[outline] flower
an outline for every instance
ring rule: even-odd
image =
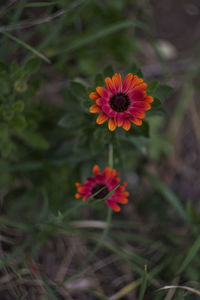
[[[119,185],[120,179],[118,176],[120,174],[114,168],[113,171],[110,167],[106,167],[102,173],[100,173],[100,169],[98,165],[93,166],[93,171],[94,177],[88,177],[83,186],[81,183],[76,183],[77,191],[78,191],[75,196],[77,198],[83,197],[82,201],[85,201],[93,195],[93,199],[101,199],[105,197],[110,191],[114,190],[111,196],[106,199],[106,204],[114,210],[114,211],[119,212],[121,207],[116,203],[124,204],[128,203],[128,199],[129,193],[124,188],[128,185],[124,181],[122,185]],[[116,188],[117,184],[119,186]]]
[[[102,124],[109,119],[108,124],[109,130],[114,131],[118,127],[123,127],[127,131],[130,129],[131,125],[130,121],[136,125],[142,125],[142,120],[145,116],[145,111],[149,110],[151,107],[150,103],[154,101],[153,97],[148,95],[146,91],[147,85],[143,80],[143,79],[131,73],[127,74],[123,81],[119,73],[115,73],[111,80],[110,76],[106,78],[105,81],[106,88],[100,86],[96,88],[96,92],[90,93],[89,97],[96,102],[90,108],[90,113],[100,113],[96,120],[97,124]]]

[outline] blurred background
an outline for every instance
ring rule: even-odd
[[[199,75],[200,71],[200,0],[165,0],[161,1],[147,0],[120,0],[28,1],[2,0],[0,4],[0,201],[0,299],[72,299],[89,300],[102,299],[159,300],[198,299],[200,294],[199,270],[200,266],[199,250],[200,246],[199,230],[200,226],[200,161],[199,157],[200,143]],[[120,214],[114,214],[109,231],[106,227],[106,205],[83,206],[74,198],[76,181],[84,182],[91,173],[92,167],[96,162],[103,169],[108,163],[108,144],[112,137],[105,126],[96,126],[94,117],[88,113],[90,88],[102,84],[102,78],[113,70],[125,74],[131,71],[144,76],[145,83],[159,81],[160,85],[155,94],[163,104],[163,108],[156,107],[147,116],[147,121],[141,129],[133,128],[133,133],[123,134],[119,131],[114,142],[114,166],[120,171],[122,179],[128,182],[128,190],[131,194],[128,205],[124,206]],[[185,288],[159,290],[164,287],[173,285]]]

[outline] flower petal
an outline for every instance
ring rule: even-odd
[[[123,124],[123,118],[120,114],[116,114],[118,115],[116,116],[115,121],[118,127],[121,127]]]
[[[132,103],[132,107],[138,109],[136,108],[140,109],[145,110],[145,111],[151,109],[151,105],[148,103],[144,101],[136,101],[133,105]]]
[[[91,92],[89,95],[90,99],[94,100],[94,101],[98,99],[99,97],[98,93],[95,92]]]
[[[154,100],[155,99],[151,96],[147,96],[146,100],[148,103],[152,103]]]
[[[102,113],[97,117],[96,122],[98,124],[102,124],[107,121],[108,117],[105,113]]]
[[[114,131],[116,128],[116,124],[113,118],[110,118],[108,123],[108,127],[110,131]]]
[[[134,117],[132,117],[130,118],[131,122],[132,122],[136,125],[140,126],[141,124],[142,126],[142,120]]]
[[[123,128],[127,131],[130,129],[131,125],[130,121],[126,119],[125,119],[123,123]]]
[[[98,165],[94,165],[93,170],[92,170],[94,175],[96,175],[100,174],[100,169]]]
[[[91,114],[92,113],[97,113],[101,111],[101,108],[97,105],[95,104],[91,106],[89,110]]]
[[[121,92],[122,88],[122,82],[121,75],[119,73],[115,73],[112,78],[113,86],[114,84],[115,92],[116,94]]]
[[[108,200],[106,201],[107,203],[111,208],[113,210],[116,212],[119,212],[121,210],[119,206],[119,204],[118,206],[116,202],[111,200]]]
[[[115,87],[113,83],[113,82],[110,77],[107,77],[105,80],[106,87],[109,91],[111,94],[115,94]]]
[[[110,98],[110,95],[108,91],[103,87],[97,87],[96,90],[99,95],[103,98],[107,100],[111,99]]]
[[[132,114],[131,118],[133,116],[134,117],[142,119],[146,117],[144,116],[146,116],[144,111],[140,109],[136,108],[132,108],[131,107],[130,112]]]
[[[102,106],[102,110],[109,116],[112,117],[116,114],[115,113],[108,104],[106,104]]]
[[[123,93],[127,93],[128,91],[132,89],[134,83],[133,78],[134,80],[134,77],[132,73],[128,73],[130,74],[127,74],[123,81],[122,87],[122,91]]]

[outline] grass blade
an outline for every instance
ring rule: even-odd
[[[166,185],[155,176],[149,172],[145,169],[144,171],[148,178],[154,186],[165,198],[174,208],[178,213],[181,218],[185,221],[187,220],[187,217],[184,209],[179,199]]]
[[[51,63],[51,61],[41,53],[23,41],[17,38],[12,35],[9,34],[5,32],[3,34],[9,38],[13,40],[24,47],[25,48],[30,51],[35,55],[39,57],[43,60],[48,63]]]
[[[195,256],[200,248],[200,235],[195,241],[190,249],[190,250],[188,254],[182,264],[178,272],[179,273],[183,272],[185,269],[189,264]]]
[[[118,22],[112,25],[92,34],[88,35],[90,36],[80,38],[75,40],[74,42],[71,42],[70,46],[66,48],[60,50],[55,53],[57,55],[61,53],[64,53],[69,52],[73,50],[73,51],[80,48],[85,46],[95,41],[104,37],[112,34],[121,30],[125,29],[129,27],[135,26],[139,27],[143,26],[143,24],[139,22],[135,21],[121,21],[123,22]]]
[[[142,277],[142,282],[139,295],[139,299],[137,300],[143,300],[144,298],[145,293],[147,286],[147,265],[145,265],[143,279]]]

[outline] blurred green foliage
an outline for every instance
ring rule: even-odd
[[[105,249],[114,253],[140,277],[139,299],[146,299],[144,295],[150,290],[150,295],[154,298],[155,288],[147,286],[158,281],[154,277],[158,276],[161,283],[169,283],[183,272],[183,280],[198,280],[198,270],[200,263],[197,255],[200,245],[200,240],[196,238],[199,228],[199,215],[194,205],[189,200],[186,210],[179,198],[158,178],[145,169],[148,161],[150,167],[161,164],[172,151],[171,139],[160,130],[166,125],[167,114],[164,101],[171,95],[172,88],[156,80],[148,81],[148,94],[155,98],[151,108],[141,127],[133,125],[129,133],[120,128],[113,133],[109,131],[106,123],[100,126],[96,124],[96,115],[89,114],[89,107],[93,104],[88,95],[98,85],[104,85],[104,78],[118,72],[124,74],[131,72],[145,78],[140,67],[147,65],[147,58],[141,50],[143,37],[151,48],[160,64],[160,58],[154,47],[154,30],[149,8],[149,1],[114,0],[110,1],[89,0],[32,2],[24,0],[5,7],[0,13],[3,24],[0,28],[0,52],[0,191],[2,223],[29,233],[31,253],[34,257],[50,235],[56,232],[57,226],[68,226],[68,221],[84,217],[80,201],[74,199],[76,181],[84,182],[91,173],[92,166],[97,163],[103,168],[108,164],[108,145],[112,142],[114,149],[114,166],[122,172],[122,177],[130,180],[129,189],[134,194],[137,189],[136,200],[129,203],[130,213],[126,212],[130,219],[134,219],[134,214],[130,216],[132,208],[142,216],[143,230],[133,221],[133,233],[129,231],[128,221],[120,224],[120,217],[116,215],[116,227],[124,224],[125,230],[121,229],[111,234],[113,246],[101,243]],[[123,248],[124,242],[148,248],[143,257],[127,251]],[[92,207],[91,215],[100,220],[105,214],[105,207],[102,203]],[[190,229],[186,238],[175,229],[180,224]],[[80,235],[98,244],[99,238],[83,231]],[[159,292],[154,299],[163,299],[165,293]],[[55,298],[52,291],[44,282],[51,297]],[[143,268],[148,260],[150,271]],[[27,246],[23,244],[18,250],[22,251]],[[19,251],[14,251],[13,257],[19,255]],[[153,240],[146,236],[152,232]],[[9,257],[4,263],[8,265]],[[194,265],[189,265],[193,259]]]

